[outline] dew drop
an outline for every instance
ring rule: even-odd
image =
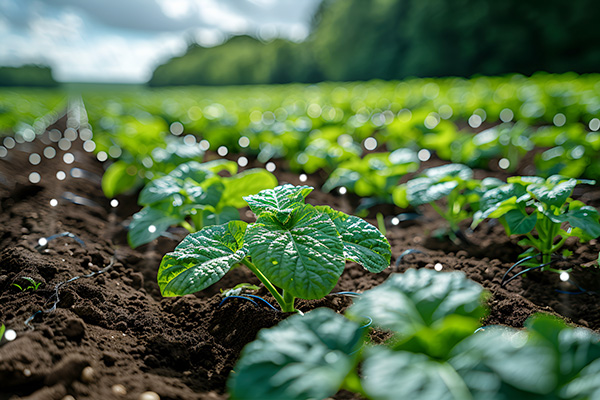
[[[425,149],[421,149],[418,153],[417,155],[420,161],[424,162],[429,160],[431,156],[431,152],[429,150]]]
[[[394,216],[391,220],[392,225],[398,225],[400,222],[399,218],[395,217]]]
[[[49,146],[50,147],[46,147],[43,151],[43,154],[47,159],[51,159],[55,157],[56,155],[56,151],[53,147]]]
[[[75,158],[73,154],[71,153],[66,153],[63,155],[63,159],[64,163],[68,164],[72,164],[75,160]]]
[[[566,282],[570,279],[570,276],[568,272],[564,271],[562,272],[561,272],[559,277],[561,281]]]
[[[12,341],[16,339],[17,335],[15,331],[11,329],[7,329],[4,334],[5,339],[8,341]]]
[[[36,172],[31,172],[33,173],[30,173],[28,178],[31,183],[36,184],[40,182],[41,180],[41,176],[40,174]]]
[[[151,233],[155,233],[157,229],[156,226],[152,225],[151,224],[148,228],[148,231]]]
[[[443,269],[443,265],[441,263],[437,263],[434,265],[434,269],[439,272],[440,271]]]
[[[119,205],[119,201],[116,199],[112,199],[110,202],[111,207],[115,208]]]
[[[50,204],[52,207],[56,207],[58,204],[58,200],[56,199],[52,199],[50,200]]]
[[[248,159],[244,156],[242,156],[238,158],[238,162],[237,160],[239,166],[244,167],[248,165]]]
[[[343,186],[339,188],[338,191],[340,195],[345,195],[347,192],[347,188]]]
[[[210,144],[208,140],[202,140],[199,142],[199,146],[201,150],[205,151],[209,149],[210,148]]]
[[[377,146],[377,141],[376,139],[372,137],[369,137],[364,140],[363,145],[366,150],[370,151],[374,150]]]
[[[307,180],[307,175],[305,174],[300,174],[299,177],[300,182],[306,182]]]
[[[218,155],[222,157],[223,157],[228,154],[228,150],[226,146],[220,146],[217,150]]]
[[[249,146],[250,142],[249,138],[245,136],[243,136],[239,138],[238,143],[240,147],[245,148]]]
[[[47,245],[48,241],[46,238],[40,238],[38,241],[38,245],[42,247]]]

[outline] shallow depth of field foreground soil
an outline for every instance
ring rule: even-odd
[[[135,194],[119,197],[120,205],[114,209],[99,187],[104,166],[83,149],[78,138],[67,151],[60,150],[46,132],[32,143],[17,144],[0,163],[0,322],[17,332],[17,339],[0,345],[0,399],[62,399],[69,394],[77,399],[137,399],[142,392],[153,391],[163,399],[226,399],[225,384],[242,347],[254,338],[258,330],[275,325],[287,315],[243,301],[232,300],[219,307],[221,289],[243,282],[258,283],[247,270],[239,267],[217,284],[203,292],[178,298],[161,298],[156,281],[156,273],[163,254],[173,249],[179,241],[164,238],[132,251],[126,244],[126,220],[137,210]],[[585,245],[573,242],[567,245],[575,254],[563,267],[576,266],[571,278],[589,292],[582,294],[562,294],[556,290],[577,291],[576,287],[560,281],[555,273],[532,273],[501,288],[499,281],[521,251],[515,238],[507,238],[501,226],[486,222],[468,235],[471,244],[462,246],[432,238],[431,232],[443,226],[443,221],[426,206],[422,218],[387,227],[387,236],[392,246],[392,267],[381,274],[370,274],[350,262],[335,290],[363,291],[382,283],[391,272],[415,268],[432,268],[439,262],[445,271],[460,270],[490,291],[490,314],[483,323],[522,327],[527,317],[536,312],[559,314],[573,324],[600,331],[600,311],[597,306],[600,289],[600,270],[578,266],[595,264],[600,247],[597,240]],[[354,197],[325,194],[316,189],[307,199],[314,204],[328,204],[351,214],[357,203]],[[337,294],[318,301],[301,301],[299,309],[305,311],[318,307],[329,307],[342,313],[352,300]],[[593,206],[600,207],[600,189],[578,187],[574,196]],[[35,313],[53,307],[56,285],[69,279],[99,271],[109,266],[105,272],[71,281],[58,288],[59,301],[55,311],[38,313],[27,328],[25,321]],[[50,145],[58,153],[51,160],[43,156],[40,165],[29,163],[29,153],[41,154]],[[275,172],[281,182],[299,184],[297,176],[286,172],[283,164]],[[30,277],[41,283],[38,290],[21,291],[12,284],[27,285],[22,276]],[[46,246],[37,247],[39,239],[69,231],[85,244],[67,235],[49,241]],[[388,221],[401,210],[389,206],[379,209]],[[308,183],[318,189],[323,182],[322,176],[309,176]],[[39,183],[31,184],[27,177],[34,171],[42,175]],[[64,118],[49,128],[65,132]],[[411,248],[422,252],[407,255],[395,264],[402,253]],[[76,160],[70,164],[64,162],[64,153],[71,153]],[[421,167],[426,168],[440,164],[432,160]],[[258,293],[275,304],[264,289]],[[181,230],[173,230],[179,240],[185,235]],[[60,170],[66,174],[64,181],[56,178]],[[336,399],[348,398],[348,393],[338,393]],[[489,172],[477,171],[477,177],[488,176]],[[245,210],[241,211],[245,219],[252,220]]]

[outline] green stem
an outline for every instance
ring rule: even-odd
[[[262,273],[256,266],[245,258],[241,262],[248,267],[257,277],[265,286],[267,289],[275,299],[280,306],[281,310],[285,312],[288,312],[283,309],[288,309],[286,301],[272,284]],[[295,311],[294,309],[290,311]]]
[[[285,307],[282,307],[282,311],[285,312],[293,312],[297,311],[294,306],[295,301],[295,297],[288,292],[284,290],[283,293],[283,298],[285,303]]]
[[[352,370],[345,378],[342,384],[341,388],[350,391],[350,392],[360,394],[364,398],[369,398],[369,397],[364,390],[361,383],[360,378],[355,370]]]
[[[179,224],[186,229],[191,233],[197,232],[195,231],[197,230],[193,228],[191,224],[190,225],[187,221],[183,221]]]
[[[386,230],[384,218],[382,214],[383,213],[378,212],[376,216],[379,230],[385,237],[386,235]]]

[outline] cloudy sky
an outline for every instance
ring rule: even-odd
[[[45,63],[52,67],[56,79],[62,81],[131,82],[144,82],[150,78],[153,68],[172,56],[184,53],[188,43],[192,40],[206,46],[218,44],[231,34],[249,33],[265,38],[280,36],[301,42],[308,34],[308,27],[313,14],[321,0],[0,0],[0,65],[20,65],[24,63]]]

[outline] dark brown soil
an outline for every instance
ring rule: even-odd
[[[120,207],[112,208],[102,193],[99,182],[104,166],[83,149],[79,139],[72,143],[73,164],[63,163],[63,153],[46,133],[33,142],[18,144],[0,163],[0,321],[18,333],[17,339],[0,346],[0,399],[68,399],[70,395],[77,399],[137,399],[142,392],[154,391],[163,399],[224,399],[226,380],[243,346],[254,338],[259,329],[277,324],[287,315],[265,308],[258,308],[249,302],[232,300],[220,307],[220,289],[229,288],[240,282],[259,282],[243,268],[236,269],[220,282],[203,292],[178,298],[161,298],[156,281],[156,272],[163,254],[173,249],[178,241],[162,238],[136,250],[129,249],[125,240],[125,220],[137,210],[135,194],[120,196]],[[431,209],[425,207],[422,218],[392,226],[389,222],[400,210],[388,206],[379,208],[388,221],[387,236],[392,246],[392,268],[380,274],[370,274],[350,262],[335,291],[363,291],[382,283],[390,273],[411,268],[432,268],[440,262],[445,270],[460,270],[490,291],[490,314],[483,323],[522,327],[526,318],[539,311],[556,314],[577,325],[600,331],[600,312],[597,306],[600,287],[600,270],[580,265],[593,265],[598,256],[600,244],[595,240],[588,244],[567,243],[574,255],[568,266],[575,266],[572,279],[591,292],[583,294],[561,294],[555,290],[577,291],[576,287],[560,281],[555,273],[534,273],[500,288],[501,277],[521,252],[514,238],[507,238],[500,226],[486,222],[468,235],[469,245],[459,245],[433,238],[432,233],[445,225]],[[336,196],[315,190],[307,199],[313,204],[328,204],[351,214],[358,201],[352,196]],[[299,308],[304,311],[324,306],[342,313],[352,300],[337,294],[318,301],[300,301]],[[58,307],[53,312],[37,314],[27,327],[24,322],[36,312],[51,308],[55,285],[75,277],[102,270],[113,262],[113,266],[103,273],[75,280],[60,286]],[[600,190],[594,188],[578,189],[575,196],[596,207],[600,206]],[[29,153],[41,154],[47,145],[57,149],[57,156],[34,166],[29,161]],[[68,235],[51,240],[45,248],[36,249],[38,239],[68,231],[83,240],[85,247]],[[22,276],[31,277],[42,284],[38,290],[19,291],[13,284],[27,285]],[[276,172],[281,182],[299,184],[298,176],[284,171],[284,163]],[[91,205],[76,204],[64,198],[70,193],[91,200]],[[68,172],[74,167],[89,171],[87,178],[73,178]],[[33,170],[41,174],[41,181],[36,184],[29,183],[28,176]],[[314,175],[306,182],[318,188],[323,182],[322,176]],[[118,395],[113,385],[123,385],[127,394]],[[55,178],[58,170],[68,173],[65,181]],[[422,252],[409,254],[398,260],[406,249],[416,249]],[[53,127],[64,133],[64,118]],[[263,288],[259,293],[275,304]],[[440,161],[430,161],[423,168],[435,166]],[[477,171],[478,177],[489,176],[489,172]],[[335,398],[348,398],[348,394],[341,392]],[[50,199],[58,199],[58,206],[51,206]]]

